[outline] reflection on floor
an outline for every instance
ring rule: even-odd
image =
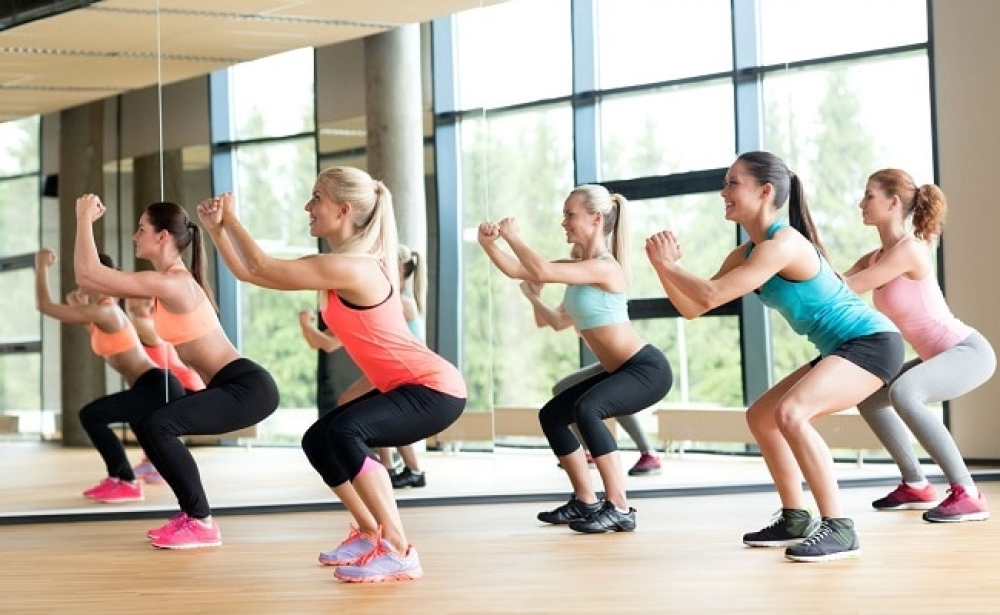
[[[166,485],[146,486],[144,503],[102,506],[85,499],[79,494],[103,477],[103,464],[92,449],[33,443],[0,443],[0,464],[5,468],[0,483],[0,523],[22,522],[27,516],[51,517],[54,521],[69,516],[114,513],[124,516],[148,516],[175,509],[175,500]],[[479,501],[561,501],[569,493],[569,483],[547,450],[499,448],[494,453],[468,452],[450,453],[424,452],[419,456],[427,477],[427,487],[397,491],[398,500],[411,505]],[[276,507],[285,511],[319,509],[338,506],[298,447],[193,447],[212,505],[216,512],[259,512],[260,507]],[[627,477],[627,488],[633,497],[772,490],[766,468],[760,458],[690,454],[662,457],[664,467],[659,475]],[[893,464],[865,462],[837,464],[839,480],[854,485],[894,485],[899,479]],[[622,451],[623,465],[628,468],[637,458],[637,452]],[[932,480],[940,480],[940,470],[932,466],[927,468]],[[128,451],[133,462],[140,457],[137,450]]]

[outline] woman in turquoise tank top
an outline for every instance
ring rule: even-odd
[[[825,561],[858,556],[860,549],[852,520],[843,516],[831,452],[811,421],[855,405],[889,382],[902,366],[903,348],[900,334],[887,319],[855,296],[830,267],[812,222],[799,179],[778,156],[762,151],[742,154],[728,170],[722,192],[726,219],[738,223],[751,239],[729,253],[717,273],[709,280],[692,275],[678,264],[682,252],[678,238],[670,231],[658,232],[646,240],[646,253],[672,303],[685,318],[693,318],[750,292],[758,292],[764,304],[779,311],[797,333],[804,335],[817,347],[820,357],[790,373],[749,406],[746,417],[781,499],[781,513],[772,524],[759,531],[745,534],[742,541],[749,546],[784,546],[786,558],[798,561]],[[822,519],[816,521],[808,511],[802,484],[803,476],[814,497]],[[788,201],[790,226],[778,221],[779,209]]]
[[[641,339],[632,328],[627,311],[627,235],[625,198],[594,184],[575,188],[564,201],[562,226],[568,242],[580,250],[581,259],[549,261],[542,258],[521,239],[514,218],[480,224],[478,240],[493,263],[508,277],[535,283],[561,283],[567,285],[564,307],[581,337],[595,354],[603,369],[555,394],[539,411],[539,422],[552,450],[571,481],[574,493],[566,504],[538,514],[537,518],[544,523],[569,525],[571,530],[587,533],[635,530],[635,510],[629,507],[624,487],[624,475],[616,443],[602,420],[634,414],[663,399],[673,382],[670,365],[661,351]],[[604,486],[605,500],[598,500],[581,442],[589,449]],[[496,240],[503,238],[514,254],[501,250]],[[575,423],[580,433],[579,440],[569,427]]]

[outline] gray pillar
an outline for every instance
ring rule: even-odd
[[[372,176],[383,181],[393,194],[400,241],[427,258],[427,203],[424,179],[424,161],[420,29],[419,24],[412,24],[364,38],[366,112],[367,126],[367,164]]]
[[[60,299],[75,287],[73,260],[76,227],[75,202],[77,197],[85,193],[103,194],[103,170],[104,103],[100,101],[60,112],[59,176],[59,210],[60,238],[59,245]],[[61,352],[62,406],[61,419],[62,441],[64,446],[91,446],[90,440],[79,421],[78,411],[86,404],[106,394],[104,362],[91,351],[88,331],[85,327],[61,325]],[[95,238],[100,249],[103,244],[103,221],[98,221],[94,226]]]

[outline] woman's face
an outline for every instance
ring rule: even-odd
[[[755,178],[748,173],[744,164],[738,161],[729,168],[726,174],[721,195],[724,202],[726,220],[738,221],[743,218],[745,214],[757,211],[762,200],[763,187],[758,184]]]
[[[601,222],[601,215],[597,213],[589,213],[583,205],[582,196],[573,194],[564,201],[562,227],[565,231],[567,243],[576,244],[584,244],[593,238],[594,234],[599,231]]]
[[[862,213],[863,223],[870,226],[875,226],[891,217],[891,207],[894,197],[886,194],[882,187],[876,182],[872,181],[868,181],[866,185],[864,194],[859,204]]]
[[[318,181],[313,186],[312,194],[304,209],[309,213],[309,227],[310,235],[314,237],[325,237],[330,235],[338,223],[338,205],[323,192]]]
[[[136,258],[150,259],[156,252],[155,248],[157,244],[158,233],[150,222],[148,215],[144,213],[140,218],[137,229],[132,238],[135,248],[135,254]]]

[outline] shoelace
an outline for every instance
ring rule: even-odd
[[[361,556],[354,565],[357,566],[365,566],[373,559],[381,555],[390,553],[390,550],[383,545],[382,536],[382,528],[379,526],[374,537],[374,542],[375,546],[369,551]]]
[[[362,537],[360,529],[352,524],[348,535],[338,546],[338,549],[345,546],[354,541]]]
[[[818,530],[804,540],[801,544],[801,546],[811,546],[821,541],[833,533],[833,528],[825,522],[823,522]]]
[[[946,507],[954,504],[964,495],[966,495],[964,488],[959,489],[960,486],[956,485],[948,490],[948,495],[939,505],[939,507]]]

